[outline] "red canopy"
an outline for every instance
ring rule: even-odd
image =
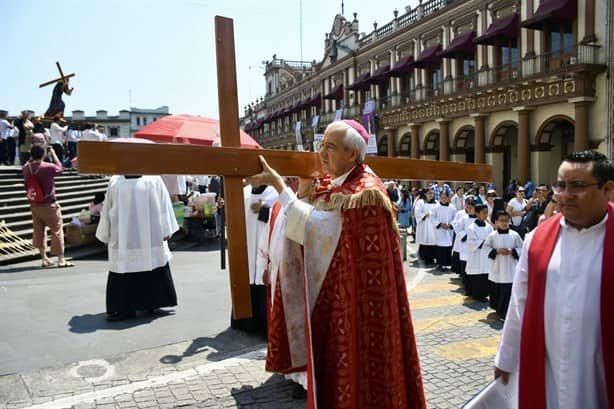
[[[145,126],[135,133],[135,137],[147,139],[157,142],[204,145],[211,146],[216,140],[219,140],[219,120],[186,114],[177,114],[163,117]],[[240,130],[240,134],[241,148],[261,149],[260,145],[244,131]]]

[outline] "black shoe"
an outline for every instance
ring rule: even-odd
[[[297,384],[295,384],[292,393],[292,399],[295,400],[306,400],[307,396],[307,392],[301,385]]]

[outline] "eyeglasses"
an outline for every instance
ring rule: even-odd
[[[587,183],[580,181],[572,181],[568,183],[564,181],[557,181],[552,184],[552,188],[554,192],[558,194],[563,193],[566,189],[569,194],[578,194],[584,192],[588,187],[593,186],[598,186],[600,183]]]

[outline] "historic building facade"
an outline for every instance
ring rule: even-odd
[[[351,22],[338,14],[325,41],[325,57],[320,63],[292,62],[275,58],[266,65],[267,94],[247,107],[242,122],[246,130],[267,148],[294,149],[297,142],[297,122],[304,145],[308,147],[314,136],[335,118],[368,119],[371,109],[375,118],[378,154],[382,155],[493,164],[494,182],[501,189],[512,178],[550,184],[555,179],[557,166],[563,156],[572,151],[592,148],[611,153],[612,114],[608,96],[612,87],[607,75],[612,30],[607,20],[612,6],[608,0],[428,0],[400,15],[395,9],[393,20],[367,34],[360,34],[356,17]]]

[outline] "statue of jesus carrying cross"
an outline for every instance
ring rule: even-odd
[[[75,76],[74,72],[65,76],[59,62],[55,62],[60,75],[60,77],[46,82],[39,85],[39,88],[41,88],[55,83],[49,107],[42,118],[49,119],[63,120],[65,105],[62,99],[62,94],[71,95],[73,88],[69,88],[69,79]]]

